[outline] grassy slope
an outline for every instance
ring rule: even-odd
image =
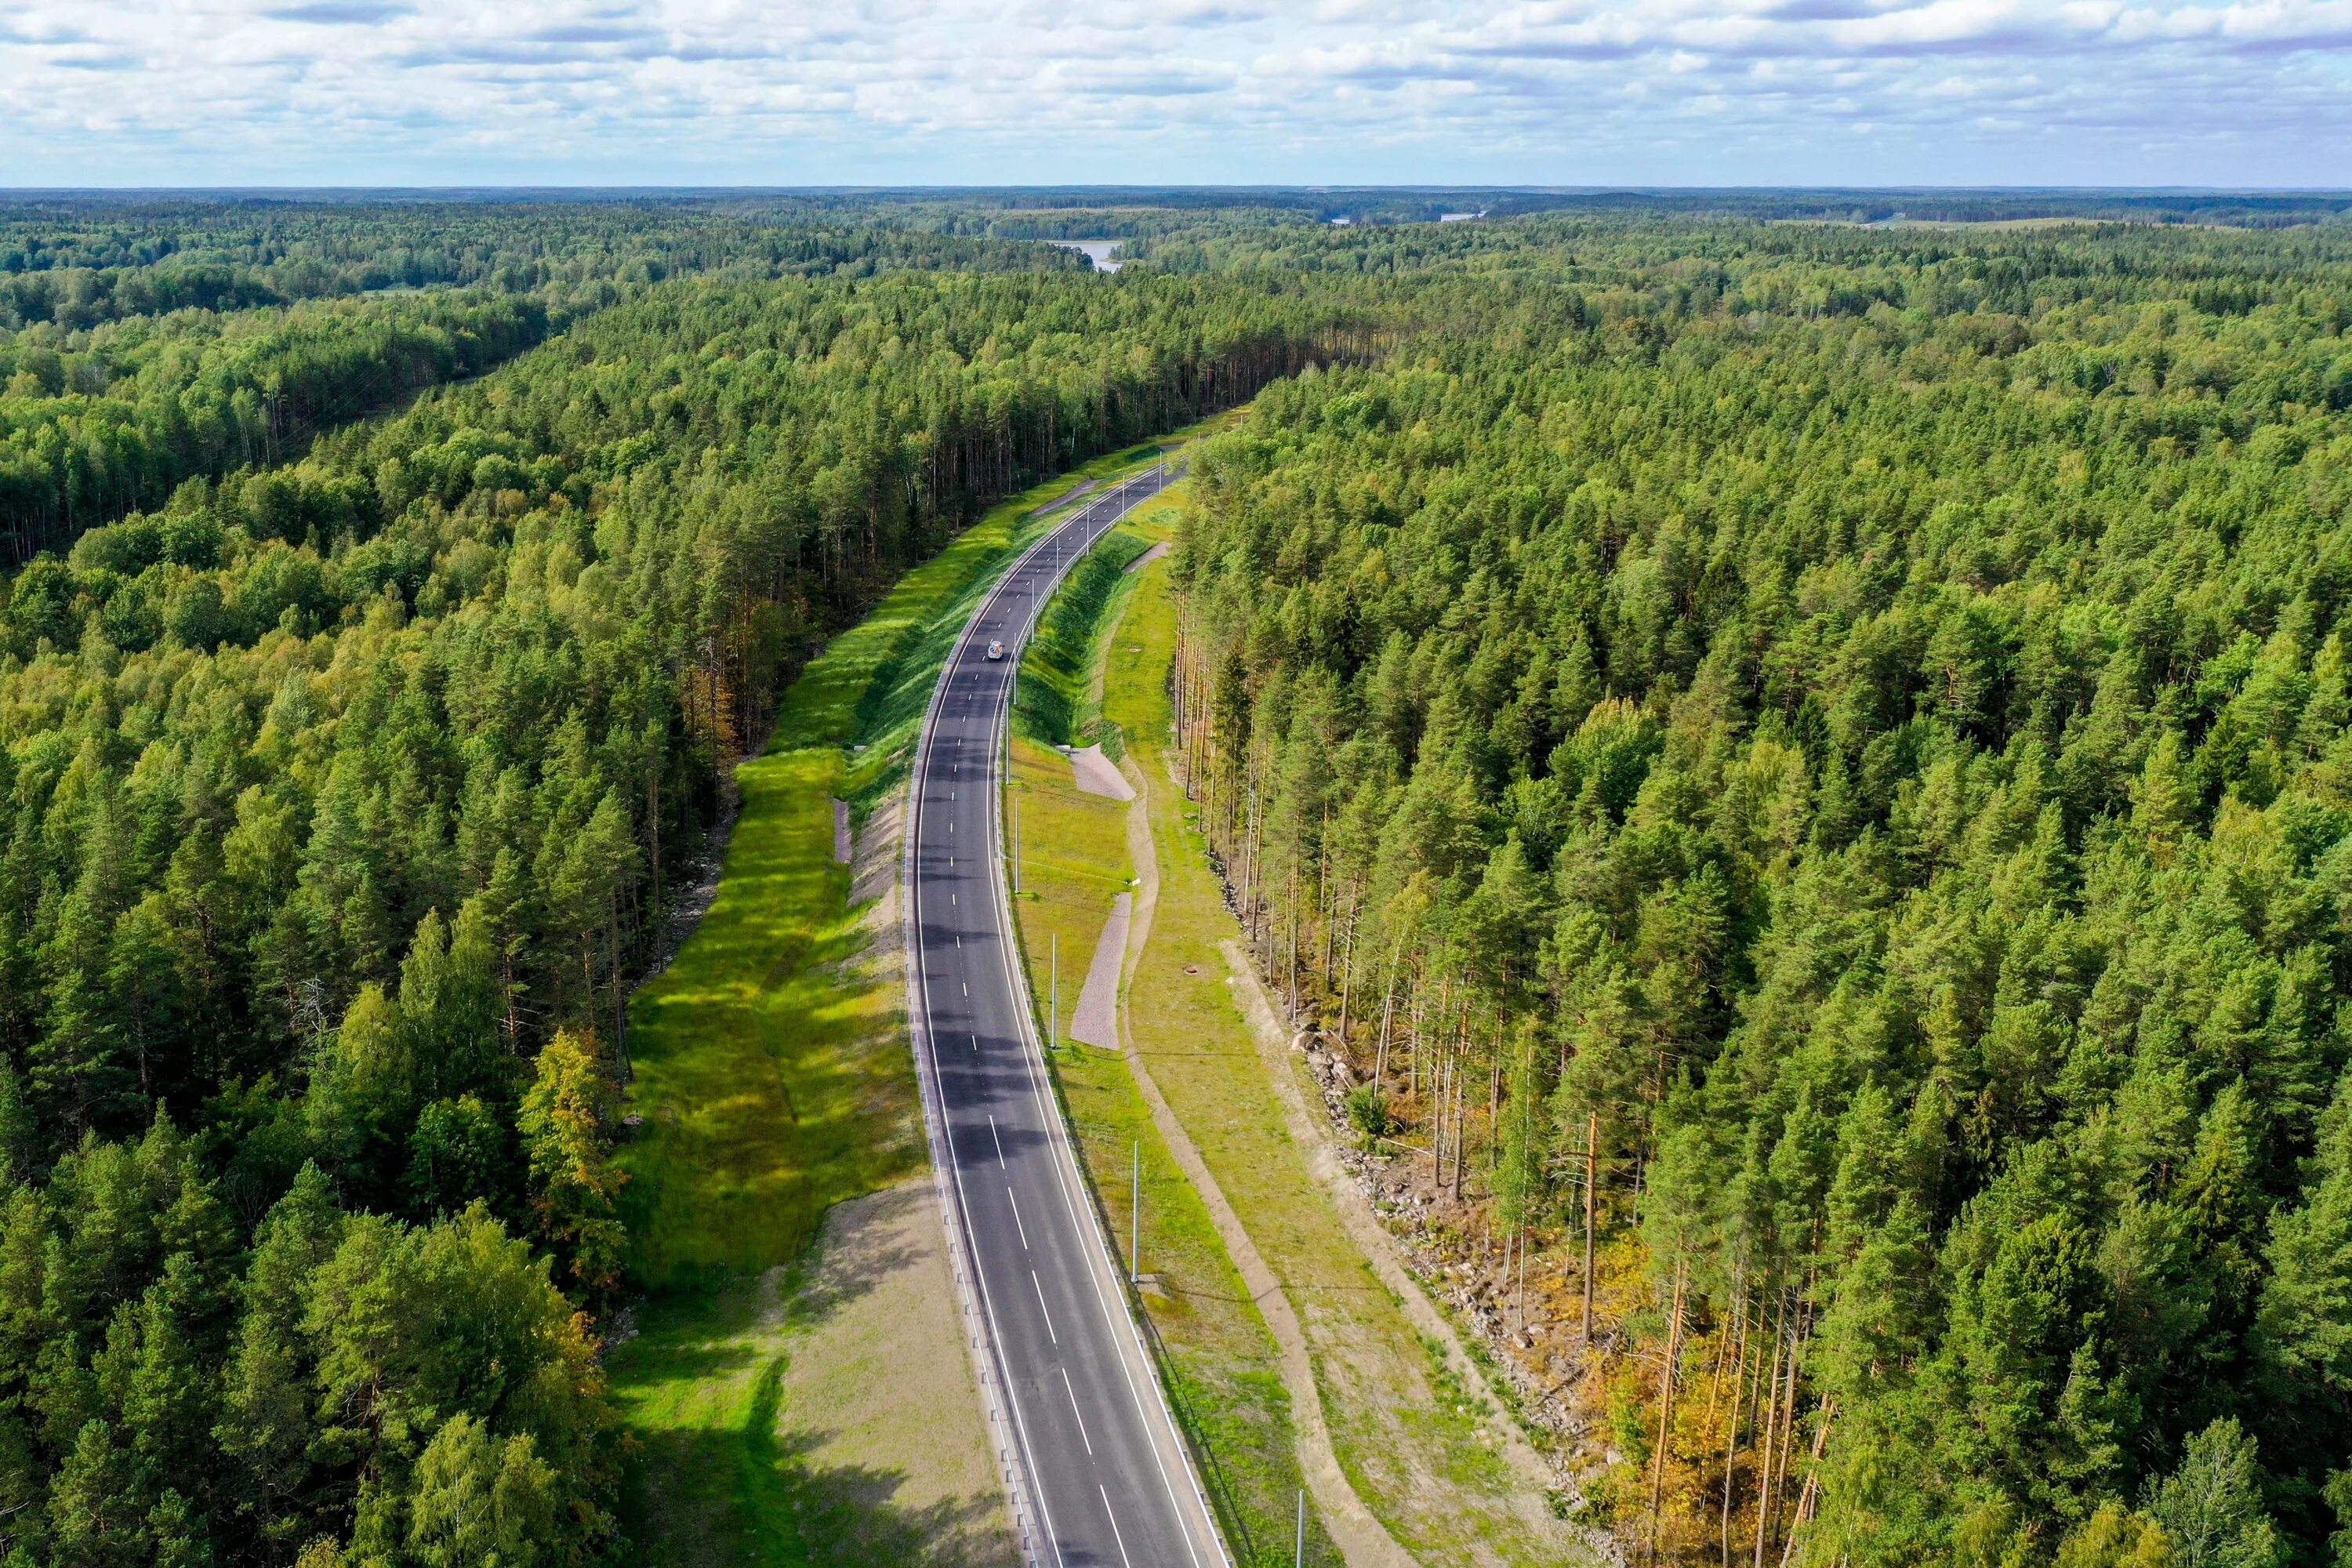
[[[1176,626],[1163,562],[1145,568],[1108,652],[1103,716],[1120,728],[1152,788],[1151,827],[1161,882],[1150,940],[1128,989],[1133,1043],[1299,1314],[1336,1449],[1353,1488],[1406,1550],[1428,1564],[1559,1562],[1561,1543],[1529,1530],[1509,1505],[1516,1482],[1480,1426],[1484,1405],[1444,1373],[1351,1240],[1294,1142],[1234,994],[1220,944],[1239,937],[1183,799],[1171,780],[1163,756],[1171,722],[1167,691]]]
[[[632,1001],[633,1102],[646,1124],[625,1155],[633,1275],[649,1289],[638,1336],[612,1355],[613,1385],[636,1443],[625,1520],[644,1562],[671,1563],[830,1562],[821,1543],[795,1533],[812,1501],[789,1437],[794,1413],[777,1408],[793,1293],[761,1275],[803,1256],[829,1206],[909,1176],[924,1161],[912,1061],[906,1049],[894,973],[847,903],[849,872],[832,862],[832,795],[868,807],[903,777],[906,753],[944,654],[983,587],[1045,524],[1028,513],[1070,487],[1066,475],[1007,502],[899,583],[866,621],[837,637],[788,694],[769,746],[737,770],[742,802],[715,903],[668,970]],[[1135,466],[1124,453],[1079,470],[1091,478]],[[868,1513],[839,1529],[901,1534]]]
[[[1065,1043],[1055,1053],[1055,1079],[1087,1171],[1122,1251],[1132,1235],[1131,1170],[1140,1145],[1143,1196],[1142,1268],[1160,1277],[1161,1289],[1146,1300],[1181,1415],[1192,1436],[1229,1541],[1243,1564],[1290,1563],[1295,1500],[1301,1484],[1278,1351],[1199,1199],[1180,1174],[1120,1055]],[[1022,894],[1016,904],[1042,1034],[1050,1013],[1053,938],[1059,938],[1060,1020],[1065,1031],[1113,896],[1129,885],[1124,804],[1077,792],[1066,760],[1034,740],[1017,734],[1011,746],[1011,790],[1022,804]],[[1071,713],[1082,700],[1110,627],[1135,579],[1120,570],[1146,543],[1124,529],[1099,546],[1108,579],[1074,581],[1068,616],[1049,610],[1048,630],[1024,655],[1022,683],[1047,688],[1046,713]],[[1309,1520],[1308,1562],[1337,1563],[1318,1520]],[[1033,721],[1041,706],[1024,698],[1024,711]]]
[[[1049,605],[1037,634],[1024,651],[1014,713],[1014,731],[1053,745],[1091,743],[1098,714],[1093,690],[1103,653],[1103,639],[1116,622],[1134,583],[1127,568],[1155,542],[1138,527],[1122,527],[1103,539],[1072,572]],[[1167,504],[1157,497],[1149,506],[1159,508]],[[1139,507],[1132,518],[1150,516]]]

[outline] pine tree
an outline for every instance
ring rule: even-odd
[[[625,1237],[616,1209],[616,1196],[625,1177],[612,1160],[618,1089],[604,1066],[594,1037],[562,1030],[541,1050],[535,1081],[524,1096],[517,1121],[528,1158],[539,1234],[566,1255],[570,1276],[582,1289],[601,1296],[618,1281]]]
[[[141,1501],[131,1456],[117,1446],[112,1431],[103,1420],[92,1420],[81,1426],[54,1479],[48,1500],[48,1530],[53,1561],[61,1568],[133,1568],[151,1560],[152,1543],[145,1530],[146,1507]]]
[[[2255,1445],[2234,1418],[2222,1418],[2190,1438],[2179,1468],[2152,1488],[2147,1508],[2166,1531],[2181,1568],[2273,1568],[2284,1559],[2276,1527],[2263,1506]]]

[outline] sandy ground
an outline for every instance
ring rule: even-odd
[[[836,1205],[828,1212],[817,1260],[783,1310],[790,1326],[778,1436],[814,1473],[866,1480],[856,1497],[897,1568],[1012,1568],[1020,1562],[993,1444],[964,1336],[934,1176],[929,1171],[896,1186]],[[846,804],[836,801],[836,858],[852,865],[851,906],[866,905],[861,919],[878,958],[875,984],[901,997],[898,898],[905,793],[894,790],[874,809],[851,844]]]
[[[1156,543],[1129,564],[1125,570],[1130,574],[1140,572],[1151,563],[1171,553],[1171,547],[1169,542],[1163,540]]]
[[[1127,944],[1132,898],[1129,893],[1117,894],[1090,963],[1071,1025],[1070,1037],[1085,1045],[1108,1049],[1118,1049],[1118,986],[1122,962]]]
[[[1068,750],[1076,786],[1081,792],[1115,800],[1130,801],[1135,798],[1135,791],[1117,765],[1109,761],[1099,745]]]
[[[819,1258],[783,1310],[788,1325],[777,1428],[783,1450],[809,1473],[824,1476],[887,1534],[902,1523],[922,1563],[947,1568],[992,1568],[1018,1562],[1000,1480],[979,1412],[979,1394],[962,1340],[937,1194],[928,1174],[881,1192],[836,1205],[828,1214]]]
[[[1096,489],[1099,481],[1093,479],[1086,479],[1074,484],[1071,488],[1033,510],[1030,515],[1034,516],[1046,512],[1073,500]]]
[[[857,834],[852,853],[839,857],[853,863],[853,882],[849,899],[852,908],[895,893],[898,868],[898,850],[905,808],[904,793],[894,791],[870,812],[863,830]],[[894,944],[898,918],[894,902],[890,907],[869,912],[866,920],[877,943]]]
[[[835,797],[832,802],[834,816],[834,848],[833,857],[836,864],[850,864],[854,853],[850,810],[847,802]]]

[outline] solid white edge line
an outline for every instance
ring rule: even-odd
[[[950,1248],[961,1247],[970,1280],[965,1293],[977,1295],[988,1344],[974,1355],[994,1426],[1011,1426],[1018,1463],[1006,1455],[1005,1485],[1018,1536],[1025,1512],[1033,1522],[1027,1534],[1042,1538],[1058,1566],[1066,1563],[1037,1477],[1039,1468],[1003,1354],[1002,1331],[971,1230],[969,1200],[952,1136],[930,1023],[928,974],[922,963],[921,883],[919,873],[923,788],[936,722],[951,681],[944,679],[936,685],[921,722],[908,788],[909,808],[901,865],[908,893],[902,934],[912,978],[910,1022],[927,1128],[934,1145],[934,1161],[946,1168],[951,1180],[940,1189]],[[951,675],[954,658],[971,641],[970,625],[950,648],[943,675]],[[1042,1563],[1039,1548],[1028,1539],[1015,1542],[1028,1563]]]
[[[1061,1159],[1052,1163],[1066,1206],[1076,1229],[1093,1229],[1098,1245],[1091,1249],[1089,1273],[1103,1310],[1114,1322],[1122,1321],[1151,1386],[1165,1432],[1188,1472],[1200,1521],[1225,1565],[1233,1563],[1181,1427],[1177,1424],[1139,1327],[1122,1298],[1113,1304],[1112,1244],[1088,1208],[1082,1210],[1070,1184],[1078,1168],[1066,1127],[1043,1078],[1043,1046],[1037,1041],[1025,967],[1009,958],[1015,947],[1003,872],[1005,823],[1003,782],[1009,775],[1009,723],[1012,703],[1004,704],[988,755],[997,808],[991,816],[993,841],[989,860],[998,922],[1016,994],[1014,1013],[1028,1049],[1024,1052],[1033,1093]],[[1086,539],[1055,579],[1055,585],[1137,502],[1129,502]],[[1181,1522],[1187,1512],[1159,1442],[1151,1444],[1155,1462]],[[1129,1356],[1118,1357],[1122,1375],[1139,1408],[1145,1405]],[[1034,595],[1017,647],[1024,645],[1043,608]],[[1182,1531],[1194,1568],[1202,1568],[1195,1529]],[[1133,483],[1130,479],[1107,499],[1124,499]],[[1153,487],[1154,496],[1173,480]],[[1007,674],[1018,676],[1016,663]]]
[[[951,1180],[938,1188],[950,1255],[961,1253],[970,1282],[963,1287],[968,1311],[976,1293],[987,1343],[971,1349],[990,1423],[1001,1429],[1009,1422],[1021,1461],[1016,1467],[1007,1455],[1004,1478],[1019,1547],[1030,1563],[1041,1559],[1029,1536],[1043,1537],[1059,1565],[1064,1558],[1041,1488],[1036,1485],[1037,1463],[1003,1357],[1002,1331],[971,1233],[968,1199],[950,1128],[930,1022],[928,974],[922,962],[919,863],[923,784],[940,711],[951,689],[954,662],[971,642],[978,611],[950,647],[922,718],[908,787],[908,813],[901,856],[901,876],[906,892],[900,935],[910,984],[909,1027],[927,1132],[935,1166],[946,1168]],[[1054,537],[1064,522],[1036,541],[1013,565],[1016,571]],[[1196,1477],[1195,1490],[1222,1555],[1224,1547]],[[1005,588],[1002,575],[983,604],[984,611]],[[1023,1531],[1024,1514],[1034,1515],[1033,1528]],[[1179,1449],[1191,1460],[1178,1432]],[[960,759],[950,765],[960,777]]]

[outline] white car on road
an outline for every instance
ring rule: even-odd
[[[992,639],[986,647],[985,657],[988,660],[996,661],[1003,658],[1005,650],[1003,642],[998,639]]]

